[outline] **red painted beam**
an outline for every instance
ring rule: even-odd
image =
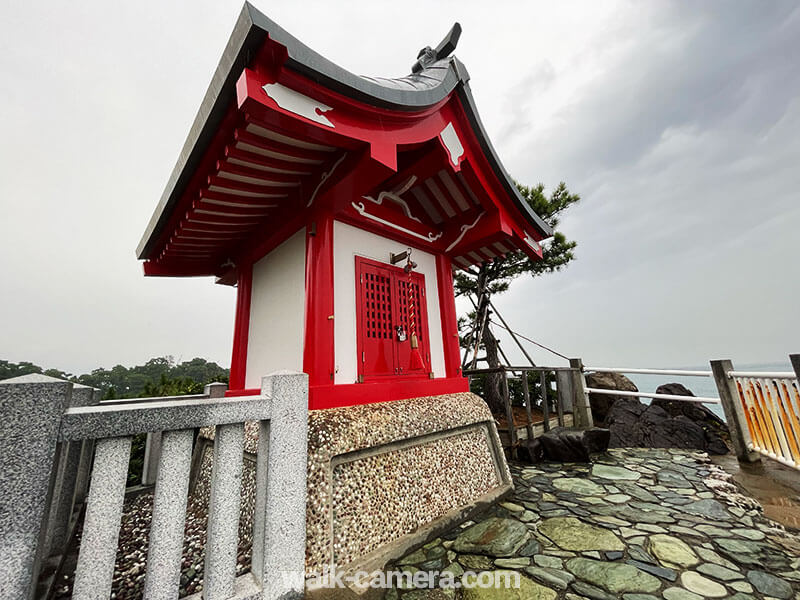
[[[252,286],[252,264],[240,265],[237,292],[237,298],[232,357],[229,384],[229,389],[243,389],[246,381],[246,368]]]
[[[440,310],[446,378],[461,377],[460,351],[452,267],[450,258],[442,254],[436,254],[436,260],[438,296]]]
[[[178,259],[171,261],[145,261],[143,264],[144,276],[174,276],[183,277],[210,276],[214,274],[214,270],[207,258],[199,260],[194,260]]]
[[[326,385],[333,383],[334,373],[334,317],[333,294],[334,284],[333,261],[333,219],[329,212],[317,211],[306,230],[305,327],[303,369],[309,376],[309,385]]]

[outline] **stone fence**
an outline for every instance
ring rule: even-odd
[[[0,471],[4,493],[0,497],[0,598],[34,598],[47,594],[47,573],[57,573],[77,522],[78,508],[85,500],[85,516],[72,596],[78,600],[110,597],[133,435],[159,432],[160,449],[147,458],[157,457],[153,510],[146,567],[145,598],[178,598],[185,517],[195,429],[212,426],[216,428],[202,597],[208,600],[298,598],[303,596],[305,541],[308,376],[297,373],[277,373],[263,378],[261,395],[224,399],[225,384],[210,384],[202,395],[99,402],[98,390],[40,375],[29,375],[0,382]],[[247,420],[261,423],[256,468],[256,492],[251,572],[236,578],[239,509],[244,441],[244,424]]]

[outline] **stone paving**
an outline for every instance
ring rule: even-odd
[[[591,465],[572,464],[510,465],[516,486],[514,494],[473,521],[468,521],[399,560],[389,568],[404,571],[440,571],[442,576],[458,581],[465,571],[517,571],[520,576],[520,588],[426,589],[390,589],[384,597],[388,600],[452,599],[475,600],[503,599],[628,600],[700,600],[708,598],[800,600],[800,538],[765,517],[758,503],[740,493],[725,471],[710,462],[704,453],[676,450],[619,449],[597,456]]]

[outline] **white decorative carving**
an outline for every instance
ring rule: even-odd
[[[464,148],[456,132],[452,122],[450,122],[439,134],[441,140],[449,152],[450,159],[454,167],[458,165],[460,157],[464,154]]]
[[[332,107],[323,104],[290,88],[284,86],[278,83],[265,84],[262,88],[268,96],[274,100],[280,107],[310,120],[329,127],[334,128],[334,124],[322,113],[332,110]]]
[[[524,241],[532,248],[538,253],[541,253],[541,248],[540,244],[533,239],[527,232],[524,232],[525,236]]]
[[[341,157],[333,164],[329,170],[323,173],[308,202],[306,207],[310,207],[314,201],[320,189],[327,179],[332,175],[335,170],[343,161],[347,155],[346,153],[343,153]]]
[[[412,236],[430,243],[432,243],[442,237],[443,233],[441,232],[436,233],[430,232],[426,236],[405,228],[401,226],[371,214],[366,211],[365,206],[363,202],[351,202],[351,204],[359,214],[371,220],[375,221]]]
[[[460,229],[461,231],[458,237],[446,248],[446,252],[450,252],[462,239],[466,233],[468,231],[476,226],[478,222],[484,215],[486,211],[482,211],[476,218],[474,222],[469,225],[466,224],[462,225]]]
[[[365,195],[361,197],[376,204],[381,205],[384,199],[388,199],[400,205],[407,217],[422,224],[420,219],[416,217],[412,214],[409,205],[399,196],[407,191],[413,186],[417,179],[416,175],[412,175],[407,181],[393,190],[379,192],[378,199]]]

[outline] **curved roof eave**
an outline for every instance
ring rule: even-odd
[[[476,107],[469,84],[466,82],[456,90],[461,101],[467,117],[492,168],[498,176],[505,189],[524,218],[534,226],[543,239],[551,237],[554,233],[552,228],[537,214],[533,210],[520,194],[514,181],[506,171],[497,154],[485,130]]]
[[[137,248],[137,258],[147,259],[162,230],[212,139],[235,95],[236,80],[268,37],[287,49],[287,66],[330,89],[370,105],[404,111],[420,110],[444,100],[454,89],[458,89],[465,109],[491,165],[523,216],[545,237],[552,235],[552,230],[524,201],[500,162],[482,125],[468,85],[469,75],[463,64],[453,56],[434,62],[418,73],[395,79],[370,78],[356,75],[340,67],[311,49],[251,5],[245,2],[165,189]]]

